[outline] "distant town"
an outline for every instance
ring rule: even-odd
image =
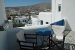
[[[18,27],[16,26],[21,27],[26,25],[24,24],[31,24],[32,23],[31,19],[33,15],[34,17],[38,16],[40,12],[51,12],[52,11],[51,8],[51,2],[44,2],[42,3],[36,4],[34,5],[26,6],[12,7],[5,7],[7,19],[9,20],[13,20],[13,27]]]

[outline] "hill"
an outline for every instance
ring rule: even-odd
[[[47,9],[51,9],[51,2],[43,2],[41,3],[33,5],[25,6],[12,7],[5,7],[7,15],[8,14],[14,13],[13,14],[17,13],[30,12],[39,12],[43,11]]]

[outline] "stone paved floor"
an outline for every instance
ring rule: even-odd
[[[65,40],[64,45],[65,43],[64,48],[66,48],[68,50],[75,50],[75,31],[70,31],[65,38]]]

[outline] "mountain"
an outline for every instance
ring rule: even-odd
[[[39,12],[43,11],[47,9],[51,9],[51,2],[43,2],[41,3],[33,5],[25,6],[12,7],[5,7],[7,15],[8,14],[11,12],[13,13],[16,12],[20,13],[25,12],[32,12],[30,11],[35,12]]]

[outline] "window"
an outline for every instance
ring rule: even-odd
[[[43,25],[43,20],[41,20],[41,25]]]
[[[61,9],[61,4],[58,4],[58,10],[60,13]]]
[[[16,21],[17,23],[17,20]]]
[[[25,21],[26,23],[26,20]]]
[[[48,24],[48,22],[45,23]]]
[[[23,21],[24,23],[24,20]]]
[[[19,22],[20,24],[20,19]]]

